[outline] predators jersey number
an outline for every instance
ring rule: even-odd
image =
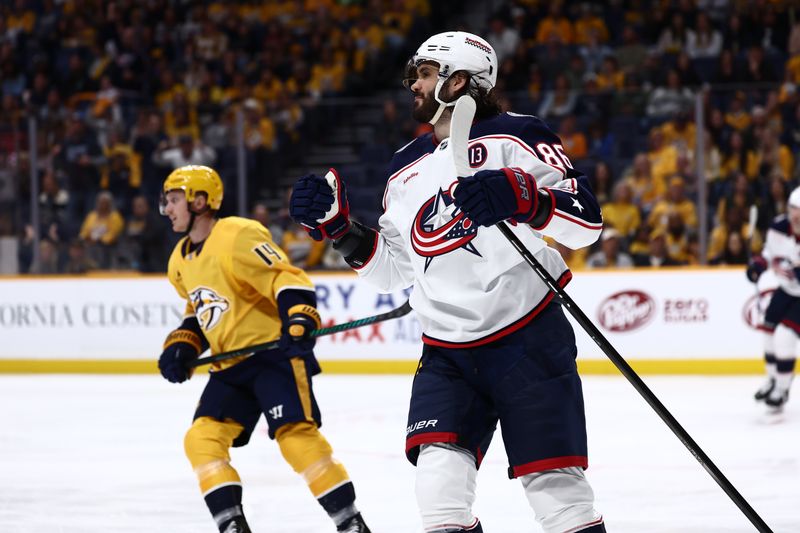
[[[261,258],[268,266],[272,266],[276,262],[281,262],[284,260],[281,256],[270,244],[265,242],[254,248],[253,252]]]

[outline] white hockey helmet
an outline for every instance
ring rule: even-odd
[[[450,31],[433,35],[422,43],[410,61],[410,66],[417,67],[425,61],[436,62],[439,66],[438,81],[433,95],[440,105],[439,109],[430,122],[435,123],[441,115],[445,107],[454,105],[455,101],[448,103],[441,100],[439,94],[444,84],[455,71],[466,71],[471,75],[472,83],[488,91],[492,90],[496,84],[498,67],[497,56],[492,46],[479,36],[470,33],[458,31]]]
[[[796,187],[790,194],[787,203],[789,207],[800,208],[800,187]]]

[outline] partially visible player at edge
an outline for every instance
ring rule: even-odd
[[[755,394],[755,400],[762,401],[773,410],[780,410],[788,400],[789,392],[794,375],[796,360],[795,350],[800,330],[800,245],[797,240],[800,230],[800,186],[792,191],[788,199],[787,214],[776,217],[768,229],[762,255],[754,257],[749,263],[746,273],[750,281],[757,283],[762,273],[771,268],[775,273],[780,286],[775,290],[768,305],[761,328],[764,332],[764,357],[766,365],[767,380]]]
[[[177,244],[169,260],[168,276],[179,295],[187,300],[185,319],[167,338],[158,364],[163,377],[178,384],[192,376],[186,365],[209,347],[214,354],[280,339],[280,349],[254,353],[214,365],[184,442],[186,454],[197,476],[202,494],[221,533],[242,533],[251,532],[242,510],[242,485],[238,473],[230,464],[229,447],[246,445],[261,414],[265,414],[270,438],[276,439],[284,458],[305,480],[314,496],[336,524],[337,530],[352,533],[370,533],[355,506],[355,490],[344,467],[332,457],[332,448],[317,429],[321,425],[320,412],[313,393],[311,377],[320,371],[313,353],[314,339],[308,334],[320,325],[314,288],[305,271],[291,265],[283,251],[273,242],[269,231],[257,222],[239,217],[216,218],[223,199],[223,183],[215,170],[202,166],[185,166],[172,171],[163,184],[162,213],[169,217],[174,231],[187,233]]]
[[[407,429],[406,455],[416,466],[416,496],[425,531],[430,533],[483,532],[479,519],[472,514],[478,469],[499,420],[509,464],[509,477],[519,479],[538,521],[546,532],[605,532],[602,516],[594,509],[594,494],[583,473],[588,466],[584,406],[575,360],[577,350],[573,331],[557,301],[494,224],[509,220],[516,235],[563,287],[572,276],[559,253],[545,244],[543,234],[575,249],[596,241],[602,229],[600,210],[585,177],[573,169],[557,136],[538,118],[500,112],[492,92],[498,72],[495,52],[481,37],[461,32],[447,32],[430,37],[411,59],[406,85],[414,95],[413,115],[416,120],[433,124],[435,132],[418,137],[395,153],[391,162],[378,231],[350,219],[345,185],[333,168],[325,176],[307,175],[296,182],[290,204],[291,215],[317,239],[327,237],[361,277],[386,292],[413,286],[410,300],[422,325],[424,347],[412,388]],[[457,178],[449,142],[452,103],[466,92],[477,101],[477,113],[470,135],[469,161],[476,174]]]

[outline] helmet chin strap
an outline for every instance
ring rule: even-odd
[[[430,125],[435,125],[440,118],[442,114],[447,107],[455,106],[455,101],[449,103],[442,100],[439,96],[439,94],[444,85],[449,78],[441,78],[438,80],[433,94],[435,99],[439,104],[439,106],[437,110],[429,121]]]
[[[201,215],[209,211],[211,209],[207,206],[200,212],[194,212],[189,206],[188,210],[190,214],[190,220],[186,230],[184,233],[185,236],[188,236],[192,229],[198,215]]]

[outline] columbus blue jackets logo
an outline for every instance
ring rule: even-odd
[[[212,289],[205,287],[198,287],[189,294],[189,299],[195,311],[195,314],[201,327],[204,331],[208,331],[212,329],[219,323],[222,316],[229,308],[229,302],[223,297],[219,295]]]
[[[471,242],[477,234],[478,226],[457,209],[449,192],[440,189],[436,195],[423,203],[416,215],[412,227],[412,246],[416,253],[425,258],[425,271],[435,257],[448,253],[458,248],[462,248],[476,255],[481,255]]]

